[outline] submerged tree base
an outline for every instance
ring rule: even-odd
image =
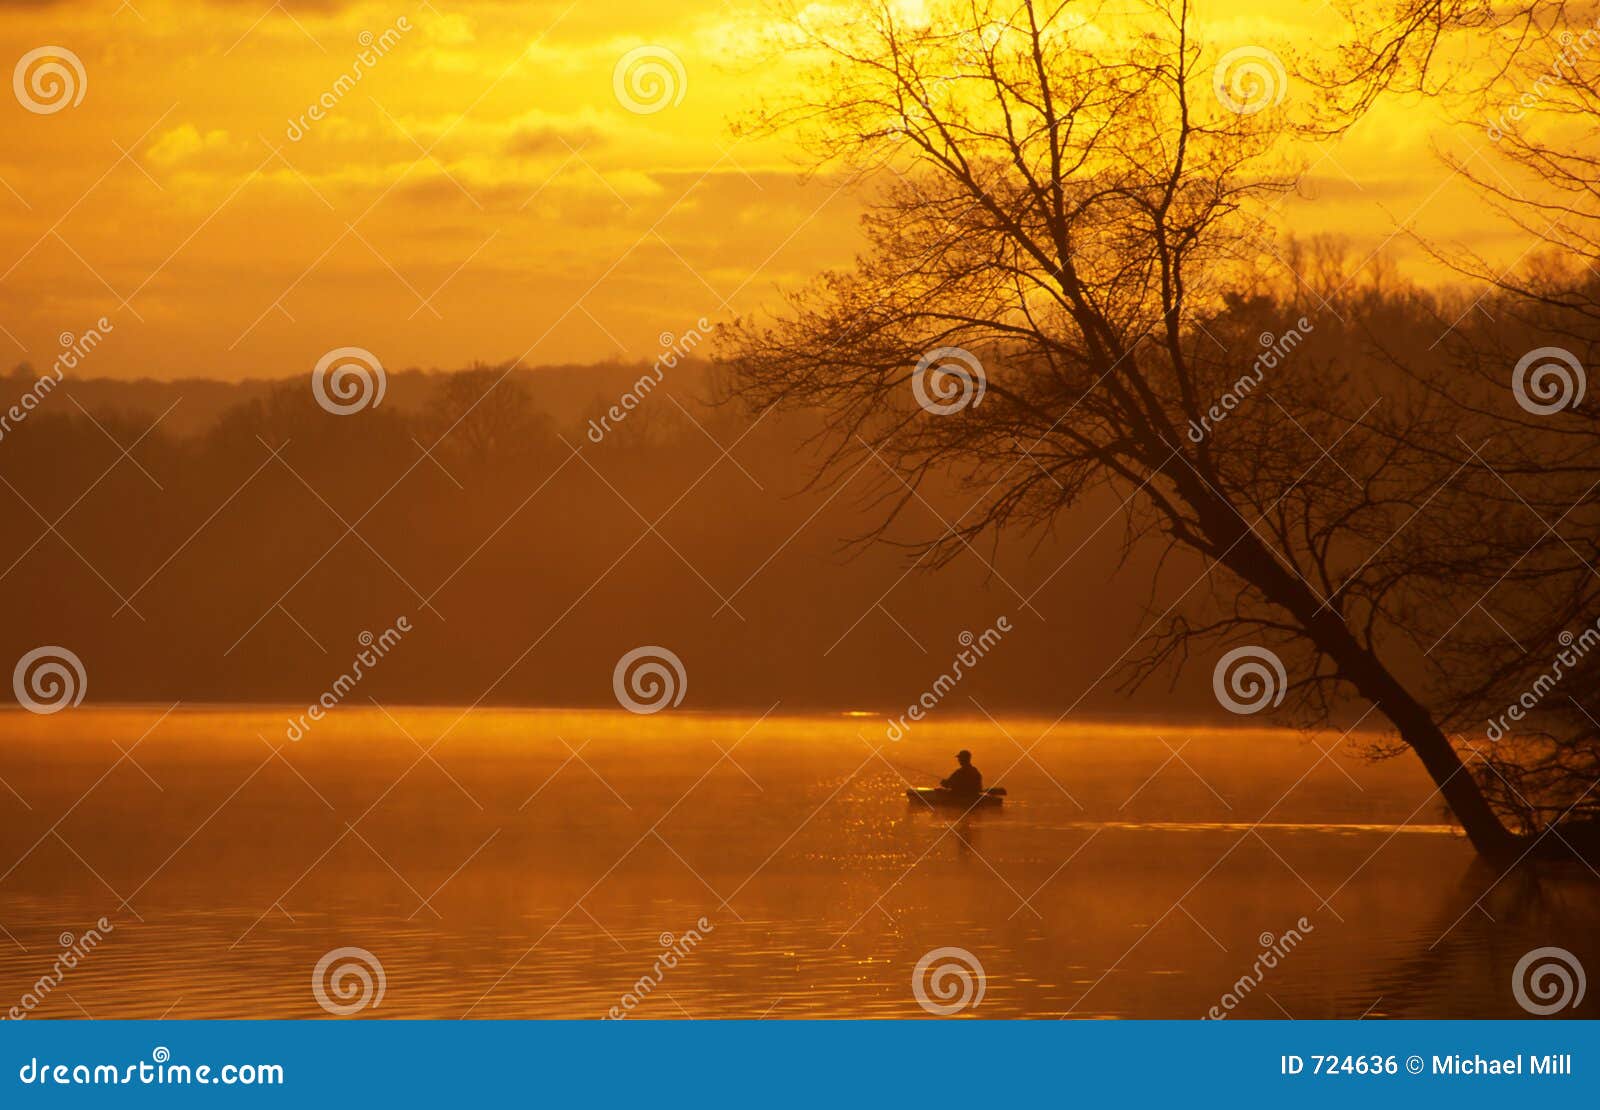
[[[1600,819],[1585,817],[1552,825],[1537,833],[1515,837],[1507,854],[1507,863],[1514,863],[1524,860],[1546,862],[1550,861],[1583,863],[1596,878],[1600,880]]]

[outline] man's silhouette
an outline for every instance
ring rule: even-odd
[[[974,797],[983,793],[983,781],[981,773],[971,764],[971,751],[963,750],[956,754],[959,766],[951,775],[941,781],[941,786],[955,793]]]

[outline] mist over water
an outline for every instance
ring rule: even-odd
[[[338,947],[364,948],[381,963],[386,989],[372,1017],[680,1017],[923,1016],[911,983],[918,960],[936,948],[963,948],[983,969],[983,994],[965,1016],[1201,1018],[1233,992],[1233,1017],[1523,1017],[1512,990],[1513,967],[1531,948],[1559,944],[1595,967],[1597,911],[1576,873],[1507,876],[1474,902],[1496,877],[1449,824],[1414,760],[1365,763],[1327,737],[1266,730],[1229,732],[1028,720],[940,720],[886,744],[880,717],[637,716],[619,712],[342,708],[291,745],[283,740],[287,708],[204,710],[84,709],[55,719],[0,713],[0,866],[0,1014],[34,990],[63,949],[103,917],[112,929],[36,1001],[33,1018],[325,1017],[311,988],[317,961]],[[956,747],[970,747],[988,782],[1009,788],[1006,806],[957,821],[906,802],[903,791],[949,771]],[[1567,1016],[1594,1015],[1592,998]]]

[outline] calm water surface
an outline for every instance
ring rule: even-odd
[[[911,980],[919,958],[935,948],[964,948],[983,968],[983,998],[966,1017],[1201,1017],[1295,929],[1300,942],[1237,1001],[1237,1017],[1518,1017],[1512,969],[1529,949],[1557,944],[1600,969],[1600,880],[1581,869],[1508,875],[1475,861],[1410,758],[1371,765],[1333,736],[1078,724],[1012,719],[930,723],[888,746],[876,718],[427,709],[345,709],[287,744],[284,711],[134,708],[0,714],[0,1014],[32,993],[35,1018],[326,1017],[312,993],[313,967],[332,948],[360,946],[382,962],[386,989],[371,1017],[603,1017],[654,972],[666,943],[686,952],[631,1009],[641,1017],[921,1017]],[[958,821],[907,804],[902,791],[948,771],[958,746],[1011,792],[1005,808]],[[35,984],[103,916],[112,929],[41,997]],[[1593,996],[1568,1015],[1596,1016]]]

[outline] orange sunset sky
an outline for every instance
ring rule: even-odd
[[[463,366],[475,359],[537,363],[655,357],[660,334],[756,307],[823,268],[848,263],[857,247],[857,200],[826,173],[803,180],[796,151],[777,140],[739,140],[729,126],[763,95],[797,79],[795,71],[762,63],[756,47],[772,18],[763,6],[700,0],[590,4],[559,0],[431,0],[420,5],[319,0],[136,0],[72,3],[1,3],[0,48],[8,70],[42,45],[71,49],[85,70],[81,102],[41,115],[7,94],[0,109],[0,344],[6,363],[50,364],[64,332],[78,333],[106,315],[116,333],[78,373],[88,376],[248,378],[299,375],[335,345],[371,347],[389,368]],[[1282,232],[1348,234],[1359,257],[1382,248],[1408,276],[1435,281],[1440,272],[1400,229],[1515,259],[1528,239],[1492,219],[1440,159],[1441,151],[1467,158],[1488,143],[1483,128],[1448,124],[1434,105],[1388,100],[1337,143],[1308,149],[1301,191],[1275,214]],[[1199,7],[1208,51],[1265,43],[1289,56],[1333,43],[1347,26],[1334,7],[1314,0],[1221,0]],[[664,47],[682,62],[681,99],[649,114],[627,110],[613,88],[618,60],[640,47]],[[408,24],[364,78],[296,139],[291,125],[352,66],[365,36],[378,34]]]

